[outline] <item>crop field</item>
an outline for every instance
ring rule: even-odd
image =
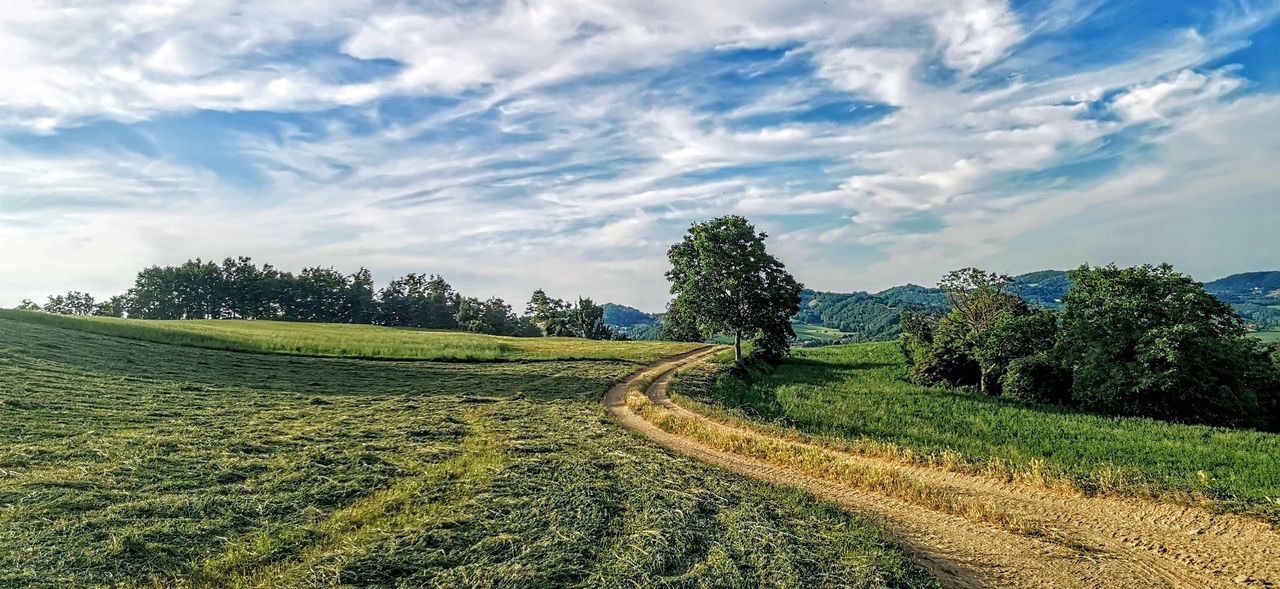
[[[798,492],[759,484],[671,456],[619,429],[605,415],[599,401],[606,387],[638,369],[631,349],[618,360],[460,363],[377,361],[243,353],[170,345],[0,318],[0,587],[209,587],[408,586],[421,587],[810,587],[931,587],[934,583],[864,521]],[[360,345],[399,357],[403,348],[369,339]],[[261,342],[237,327],[237,341]]]
[[[719,418],[747,422],[865,454],[971,472],[991,474],[1050,486],[1066,485],[1085,492],[1151,496],[1200,503],[1280,522],[1280,435],[1252,431],[1172,424],[1153,420],[1092,415],[1060,407],[1022,404],[958,391],[920,387],[904,381],[905,362],[895,342],[886,342],[794,350],[792,358],[770,375],[756,375],[751,384],[716,373],[716,369],[704,366],[681,374],[671,388],[680,401]]]
[[[0,318],[80,330],[105,335],[155,342],[222,350],[315,356],[384,359],[463,361],[618,359],[645,363],[693,349],[697,344],[646,341],[640,342],[592,341],[576,338],[522,338],[493,336],[460,332],[350,324],[326,324],[266,321],[220,320],[145,321],[106,317],[80,317],[7,310],[0,310]]]

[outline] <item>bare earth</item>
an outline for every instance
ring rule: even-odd
[[[605,398],[606,411],[626,428],[677,453],[766,482],[800,487],[874,520],[916,556],[947,587],[1143,588],[1162,587],[1280,587],[1280,534],[1266,523],[1241,516],[1215,514],[1197,508],[1132,499],[1092,498],[1010,484],[992,479],[906,465],[824,449],[840,459],[893,469],[920,482],[955,493],[983,497],[1022,521],[1035,522],[1035,533],[1008,531],[799,472],[761,459],[721,451],[665,431],[636,414],[624,403],[628,388],[645,376],[637,376],[610,389]],[[650,401],[682,416],[697,419],[713,427],[812,448],[807,444],[716,422],[672,403],[666,392],[671,375],[679,368],[705,360],[720,349],[711,347],[657,362],[646,374],[658,377],[644,390]]]

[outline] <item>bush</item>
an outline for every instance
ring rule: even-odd
[[[1002,380],[1002,397],[1016,400],[1041,403],[1066,404],[1070,401],[1071,379],[1071,371],[1052,359],[1048,354],[1042,352],[1010,361]]]
[[[908,361],[908,381],[925,386],[947,385],[956,386],[973,386],[979,383],[981,372],[979,363],[964,351],[963,340],[954,322],[949,321],[946,317],[940,318],[932,316],[913,315],[904,317],[904,333],[900,341],[904,353]]]

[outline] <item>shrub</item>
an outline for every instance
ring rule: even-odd
[[[1052,359],[1048,354],[1042,352],[1010,361],[1002,380],[1002,395],[1006,398],[1023,401],[1042,403],[1065,404],[1070,401],[1071,381],[1071,371]]]

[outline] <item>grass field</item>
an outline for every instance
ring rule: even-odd
[[[848,334],[839,330],[827,327],[809,324],[797,323],[793,323],[793,327],[795,331],[798,340],[808,340],[818,342],[829,342],[837,340],[850,334]]]
[[[620,430],[604,415],[599,399],[608,385],[637,369],[632,360],[471,363],[397,362],[237,353],[123,339],[0,318],[0,587],[395,587],[928,587],[934,584],[863,521],[797,492],[752,483],[664,453]]]
[[[905,362],[895,342],[794,350],[792,358],[769,376],[760,376],[750,385],[705,368],[682,374],[671,389],[679,399],[719,417],[765,424],[767,428],[795,434],[859,452],[970,472],[981,472],[1050,485],[1066,484],[1086,492],[1158,496],[1196,502],[1206,501],[1229,510],[1256,514],[1280,523],[1280,435],[1252,431],[1180,425],[1142,419],[1096,416],[1058,407],[1026,405],[949,390],[923,388],[904,382]]]
[[[1280,343],[1280,331],[1261,331],[1251,334],[1266,343]]]
[[[461,361],[616,359],[645,363],[695,348],[697,344],[666,342],[635,342],[591,341],[574,338],[520,338],[491,336],[461,332],[361,325],[229,320],[149,321],[102,317],[78,317],[0,309],[0,318],[74,329],[105,335],[155,342],[222,350],[350,358]]]

